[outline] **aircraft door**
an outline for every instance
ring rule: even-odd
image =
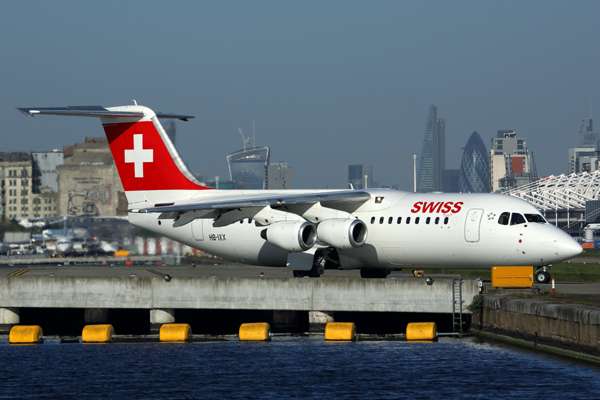
[[[483,213],[483,209],[470,209],[467,214],[467,217],[465,223],[465,240],[472,243],[475,242],[479,242],[480,238],[480,225]]]
[[[202,241],[204,240],[203,231],[203,219],[196,219],[191,222],[192,235],[196,241]]]

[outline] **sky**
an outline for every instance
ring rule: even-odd
[[[346,188],[345,168],[351,164],[372,164],[374,178],[379,184],[413,190],[413,154],[421,155],[429,106],[438,106],[438,117],[446,119],[446,168],[459,168],[462,150],[473,131],[478,131],[488,148],[498,129],[512,129],[527,140],[540,176],[566,174],[568,147],[576,147],[582,118],[590,116],[590,101],[600,115],[600,2],[596,1],[343,1],[99,1],[2,1],[0,21],[0,151],[47,151],[85,140],[85,136],[104,136],[98,119],[43,116],[28,119],[13,108],[83,105],[118,106],[132,104],[132,99],[156,111],[194,115],[196,119],[177,123],[176,147],[192,172],[208,179],[228,179],[226,155],[243,146],[238,128],[251,137],[255,119],[256,145],[271,147],[271,162],[285,161],[293,170],[293,189]]]

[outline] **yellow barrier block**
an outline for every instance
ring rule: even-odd
[[[43,343],[43,332],[41,326],[19,325],[12,327],[9,334],[9,343],[14,344],[37,343]]]
[[[103,343],[112,342],[115,332],[113,326],[109,324],[101,324],[97,325],[89,325],[85,326],[82,332],[82,343]]]
[[[245,323],[240,326],[239,333],[239,337],[240,341],[267,341],[271,340],[270,336],[271,330],[269,323]]]
[[[159,335],[159,340],[162,342],[180,342],[190,340],[192,336],[192,332],[190,324],[178,324],[174,323],[172,324],[162,324]]]
[[[329,322],[326,326],[325,331],[325,340],[344,341],[354,341],[356,338],[356,327],[354,323]]]
[[[426,323],[408,323],[406,330],[406,335],[407,341],[421,341],[425,340],[430,341],[438,339],[437,324],[432,322],[428,322]]]

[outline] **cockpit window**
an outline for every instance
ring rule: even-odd
[[[517,213],[513,213],[511,217],[510,224],[511,225],[523,224],[527,222],[526,221],[524,217],[521,214]]]
[[[501,225],[507,225],[509,224],[510,214],[509,212],[503,212],[500,216],[498,222]]]
[[[525,217],[528,222],[535,223],[547,223],[547,222],[543,216],[539,214],[525,214]]]

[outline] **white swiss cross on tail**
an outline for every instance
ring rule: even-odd
[[[134,142],[134,146],[133,150],[125,150],[125,163],[134,163],[135,173],[135,178],[144,178],[143,167],[143,163],[148,162],[153,162],[153,149],[143,149],[143,134],[133,134]]]

